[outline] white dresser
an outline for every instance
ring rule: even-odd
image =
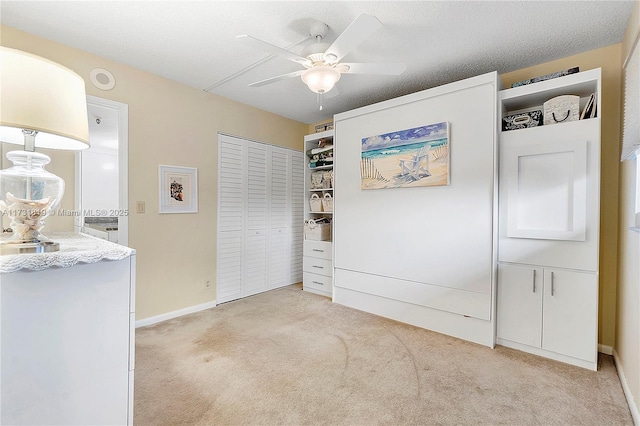
[[[64,425],[132,425],[133,413],[134,355],[135,339],[135,253],[132,249],[80,234],[66,234],[50,236],[61,245],[61,251],[53,253],[0,256],[0,357],[0,424],[14,425],[31,424]]]
[[[322,241],[304,240],[303,259],[303,282],[304,290],[314,293],[332,297],[332,281],[333,277],[332,254],[332,245],[331,241]]]

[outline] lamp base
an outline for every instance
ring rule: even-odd
[[[38,242],[32,242],[14,243],[6,242],[0,243],[0,255],[20,254],[37,253],[42,253],[55,252],[60,250],[60,247],[59,243],[51,241],[42,241]]]

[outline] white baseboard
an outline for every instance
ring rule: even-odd
[[[137,328],[147,326],[171,319],[215,307],[216,305],[216,300],[209,302],[174,311],[159,315],[135,321],[135,327]]]
[[[598,352],[608,355],[613,355],[613,351],[614,351],[613,347],[607,345],[599,344],[598,345]]]
[[[615,365],[628,405],[635,425],[640,426],[640,412],[636,404],[628,384],[617,353],[614,348],[613,354]]]

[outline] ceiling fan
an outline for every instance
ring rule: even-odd
[[[311,90],[319,95],[320,109],[322,110],[322,95],[333,89],[343,73],[353,74],[400,75],[406,70],[406,65],[399,63],[394,64],[382,63],[345,63],[339,61],[371,35],[383,26],[375,16],[364,14],[360,14],[331,45],[323,41],[328,31],[328,25],[318,22],[311,25],[310,34],[316,41],[312,44],[305,47],[301,56],[284,49],[248,35],[242,35],[235,37],[245,44],[279,56],[302,65],[304,69],[266,79],[250,84],[251,87],[259,87],[289,78],[300,76],[302,80]]]

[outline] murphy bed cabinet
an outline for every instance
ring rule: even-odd
[[[306,156],[305,177],[305,210],[304,214],[305,222],[305,232],[303,250],[303,290],[322,295],[332,297],[333,277],[333,265],[332,228],[330,223],[322,222],[332,222],[333,216],[333,151],[334,129],[305,136],[304,141],[304,147]]]
[[[594,69],[579,73],[501,91],[500,96],[503,117],[523,112],[543,109],[543,103],[559,95],[579,95],[582,112],[591,94],[596,94],[597,117],[500,132],[499,239],[497,309],[497,343],[506,346],[593,370],[597,370],[598,266],[599,226],[601,69]]]

